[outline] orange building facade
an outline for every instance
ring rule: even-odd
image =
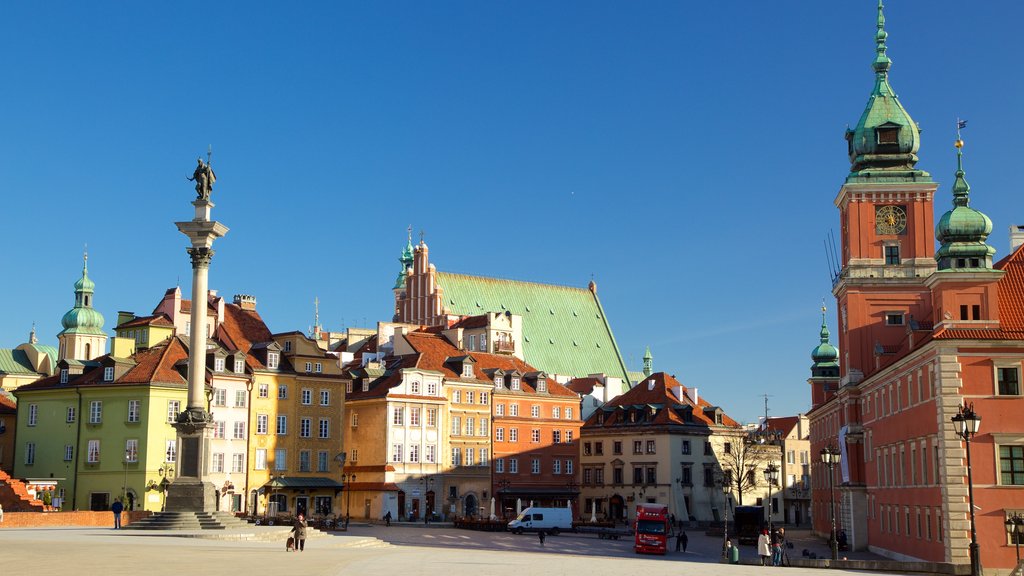
[[[949,202],[950,192],[940,192],[928,173],[916,168],[920,132],[889,86],[884,20],[879,6],[874,91],[859,124],[847,132],[851,170],[835,201],[841,221],[840,269],[832,286],[838,309],[838,350],[830,346],[827,326],[822,326],[822,342],[812,355],[810,431],[812,455],[827,447],[838,447],[843,459],[829,480],[829,469],[817,457],[812,474],[813,529],[824,537],[830,535],[833,487],[837,529],[852,549],[867,549],[895,559],[968,564],[970,535],[966,448],[950,421],[964,403],[982,416],[981,431],[970,441],[977,536],[985,568],[1007,568],[1015,564],[1014,545],[1004,527],[1005,518],[1024,509],[1024,427],[1021,373],[1024,356],[1024,256],[1019,249],[993,264],[994,249],[985,243],[993,225],[987,216],[969,206],[970,194],[962,164],[962,142],[957,140],[958,164],[952,188],[952,206],[935,224],[933,201]]]

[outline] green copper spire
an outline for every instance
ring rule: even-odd
[[[405,288],[406,276],[406,270],[412,266],[414,261],[414,249],[411,242],[412,234],[411,224],[407,230],[408,234],[407,245],[403,250],[399,260],[402,266],[401,270],[396,280],[394,288],[396,290]]]
[[[827,326],[826,315],[826,307],[823,305],[821,309],[822,315],[822,323],[820,333],[820,344],[812,350],[812,359],[814,363],[812,366],[812,373],[823,368],[834,368],[838,366],[838,352],[836,348],[830,344],[830,334]]]
[[[645,377],[649,377],[653,372],[653,357],[648,346],[643,357],[643,372]]]
[[[970,187],[966,180],[962,157],[963,141],[958,138],[955,144],[957,151],[957,168],[952,189],[953,197],[953,208],[942,215],[936,226],[936,238],[941,244],[935,255],[939,270],[984,269],[991,269],[995,249],[987,244],[986,240],[992,229],[992,222],[984,213],[969,207],[969,199]]]
[[[888,75],[892,62],[887,55],[887,35],[882,1],[879,0],[875,38],[876,55],[871,65],[875,73],[875,84],[866,107],[855,129],[847,129],[845,137],[848,143],[848,153],[851,164],[851,173],[846,181],[851,182],[873,181],[882,182],[931,181],[928,173],[915,169],[920,141],[920,133],[918,127],[900,103],[889,82]]]
[[[83,256],[83,265],[82,276],[75,284],[75,306],[63,316],[61,321],[64,329],[60,334],[73,333],[103,334],[102,328],[105,320],[102,315],[92,307],[92,301],[95,285],[93,281],[89,279],[87,265],[88,256],[86,252]]]

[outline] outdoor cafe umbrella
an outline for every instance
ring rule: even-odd
[[[492,520],[496,520],[495,509],[495,499],[493,496],[490,500],[490,519]]]
[[[591,524],[596,522],[596,499],[592,500],[592,507],[590,520]]]
[[[516,515],[518,516],[522,511],[522,502],[521,498],[517,498],[516,507]]]

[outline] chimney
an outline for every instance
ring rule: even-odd
[[[233,300],[234,304],[239,306],[242,310],[251,311],[255,311],[257,302],[256,297],[252,295],[239,294],[234,296]]]
[[[695,386],[687,389],[687,393],[695,407],[698,406],[699,402],[698,390]]]
[[[1013,251],[1022,244],[1024,244],[1024,225],[1012,225],[1010,228],[1010,251]]]
[[[682,403],[684,396],[684,389],[682,385],[676,385],[671,387],[672,392],[677,399]]]

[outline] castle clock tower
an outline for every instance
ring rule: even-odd
[[[844,357],[839,359],[843,383],[857,382],[876,365],[878,355],[891,351],[904,340],[908,323],[931,318],[930,293],[923,281],[935,271],[933,197],[937,186],[928,173],[915,168],[920,141],[919,128],[901,104],[889,83],[888,74],[892,63],[887,54],[885,23],[882,2],[878,3],[876,55],[873,64],[875,83],[866,107],[855,128],[846,131],[851,170],[835,200],[841,219],[841,272],[834,282],[833,291],[839,306],[839,349],[844,351]]]

